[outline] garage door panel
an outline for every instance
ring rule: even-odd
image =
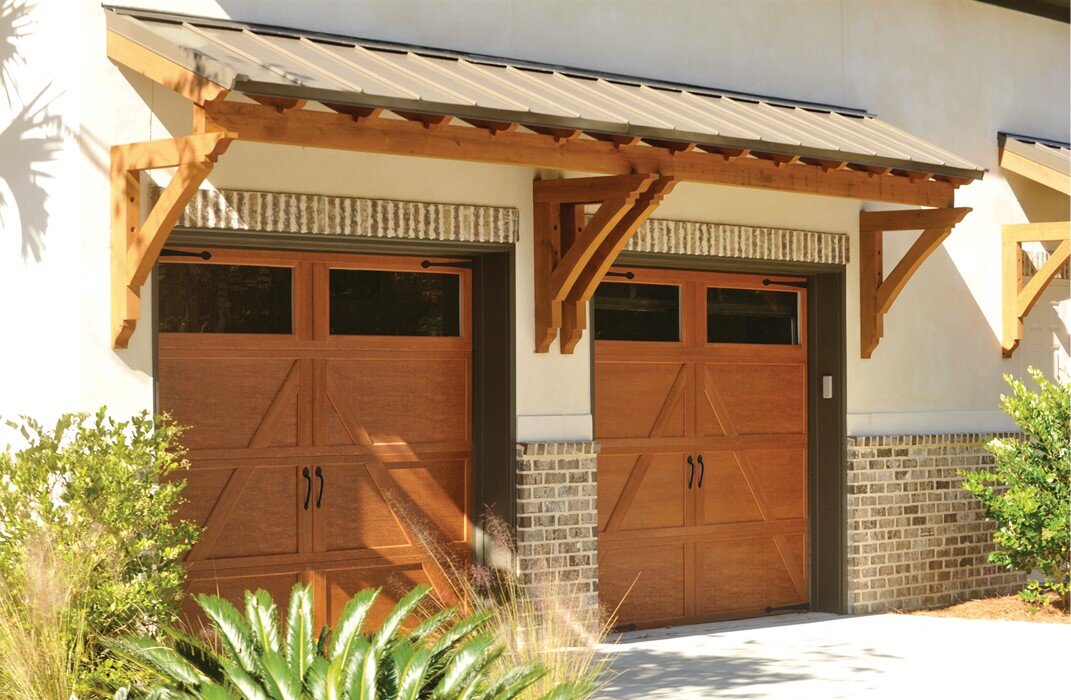
[[[698,614],[709,614],[724,610],[763,610],[767,607],[776,607],[804,602],[804,598],[797,589],[772,537],[710,542],[699,544],[697,600]]]
[[[431,579],[421,563],[393,566],[354,566],[328,569],[322,572],[326,585],[326,610],[327,624],[335,625],[346,603],[359,591],[370,588],[381,589],[365,624],[365,629],[373,629],[382,622],[400,599],[417,585],[431,585]],[[412,625],[414,620],[408,620],[407,624]]]
[[[414,463],[390,464],[386,470],[401,492],[409,497],[406,504],[398,503],[400,517],[418,525],[435,525],[435,535],[443,537],[449,542],[464,542],[468,536],[468,493],[466,477],[468,470],[468,460],[445,460]],[[415,509],[415,513],[408,513],[408,509]]]
[[[753,450],[746,453],[748,462],[761,485],[763,495],[770,509],[772,517],[776,519],[801,519],[806,517],[807,504],[806,493],[806,468],[807,456],[805,450]]]
[[[295,553],[299,551],[299,536],[300,522],[297,468],[290,466],[278,467],[254,467],[242,468],[250,473],[239,487],[238,481],[244,475],[233,473],[209,516],[214,522],[202,536],[202,540],[211,544],[202,558],[214,559]],[[225,515],[217,521],[217,513],[225,510]],[[232,495],[232,490],[238,490],[238,494]]]
[[[266,416],[270,417],[270,434],[262,433],[263,445],[292,446],[297,444],[296,392],[288,391],[280,392],[295,366],[293,359],[236,359],[170,358],[160,361],[158,380],[162,406],[178,424],[190,427],[182,436],[183,445],[192,450],[207,448],[237,448],[249,446]]]
[[[315,512],[316,522],[323,532],[323,547],[325,551],[336,551],[370,549],[405,545],[409,542],[400,524],[364,464],[349,465],[323,465],[325,494],[320,509]]]
[[[725,434],[749,435],[805,432],[805,384],[806,366],[802,364],[773,364],[755,363],[739,364],[718,363],[706,364],[704,369],[708,376],[706,388],[713,396],[713,402],[708,402],[706,408],[717,414],[717,422],[725,428]]]
[[[434,442],[466,443],[469,438],[469,390],[471,379],[468,359],[422,358],[392,359],[333,360],[328,362],[328,397],[346,429],[341,435],[335,425],[328,424],[327,445],[353,444],[353,436],[367,435],[372,444],[416,444]]]
[[[607,529],[622,531],[683,527],[686,523],[687,504],[688,495],[685,456],[681,454],[639,455],[630,473],[626,486],[614,507]]]
[[[764,520],[751,487],[746,479],[733,452],[717,452],[715,453],[704,453],[705,473],[702,487],[697,492],[697,496],[702,502],[702,524],[717,524],[751,522]]]
[[[670,619],[685,616],[685,544],[676,543],[658,545],[618,547],[606,550],[600,558],[600,597],[609,610],[617,610],[617,619],[624,623],[642,623],[646,621]]]
[[[595,397],[597,430],[600,438],[635,437],[683,437],[686,430],[686,406],[683,399],[689,383],[689,372],[685,363],[627,362],[608,361],[596,363]]]
[[[195,633],[208,627],[207,621],[196,602],[196,595],[216,595],[234,604],[240,612],[244,612],[244,594],[246,590],[264,589],[271,595],[279,609],[285,613],[293,586],[302,581],[301,571],[297,570],[262,572],[249,572],[223,573],[214,576],[191,578],[188,584],[188,596],[181,602],[180,615],[186,628]]]

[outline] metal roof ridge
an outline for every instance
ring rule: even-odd
[[[723,97],[781,107],[815,110],[855,117],[873,117],[877,116],[862,108],[744,92],[693,84],[555,64],[411,44],[265,24],[244,22],[236,20],[102,3],[101,7],[107,11],[144,20],[152,20],[179,24],[191,22],[216,28],[240,31],[247,30],[291,38],[305,38],[343,45],[359,45],[366,49],[376,49],[458,60],[552,73],[559,72],[569,77],[593,79],[603,79],[607,81],[681,92],[690,92],[715,97]]]

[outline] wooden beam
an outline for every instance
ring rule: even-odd
[[[582,338],[587,326],[587,300],[577,301],[566,300],[561,303],[560,352],[564,354],[572,354]],[[560,246],[563,251],[570,248],[582,232],[585,222],[585,208],[583,204],[560,204],[560,221],[561,227]]]
[[[1023,321],[1051,282],[1071,259],[1071,222],[1046,222],[1030,224],[1004,225],[1002,232],[1002,351],[1004,358],[1011,358],[1023,335]],[[1026,284],[1022,284],[1023,243],[1028,241],[1058,243],[1057,247]]]
[[[1066,195],[1071,195],[1071,178],[1061,172],[1006,149],[1000,148],[999,163],[1001,167],[1046,186],[1056,190]]]
[[[304,110],[282,115],[272,108],[233,102],[210,104],[206,111],[212,127],[239,132],[243,140],[307,147],[325,148],[514,165],[603,174],[626,174],[638,172],[656,172],[685,181],[755,188],[944,208],[952,205],[954,190],[951,184],[933,181],[915,182],[899,177],[873,177],[851,170],[824,172],[819,166],[799,165],[783,169],[760,159],[739,158],[730,162],[703,152],[669,154],[666,150],[643,145],[622,145],[590,139],[573,139],[557,142],[551,137],[520,131],[492,134],[486,130],[460,126],[444,126],[429,132],[419,124],[393,119],[370,119],[359,125],[345,115]]]
[[[655,176],[650,174],[629,174],[631,175],[551,179],[533,181],[533,201],[538,203],[547,202],[565,202],[582,204],[597,203],[633,191],[638,192],[651,183]]]
[[[1037,223],[1015,224],[1007,224],[1002,227],[1003,236],[1018,242],[1057,242],[1069,238],[1068,222],[1039,222]]]
[[[110,60],[119,65],[130,69],[154,81],[171,89],[197,104],[204,104],[220,100],[227,95],[228,89],[197,74],[167,59],[112,31],[107,31],[107,54]]]
[[[208,133],[158,141],[121,145],[111,148],[112,233],[111,242],[111,277],[112,281],[111,330],[113,347],[125,348],[140,316],[140,289],[147,279],[169,234],[185,207],[209,173],[218,157],[225,151],[236,135],[224,132]],[[142,224],[140,218],[140,171],[163,167],[178,167],[176,172]]]
[[[908,210],[860,213],[860,354],[865,359],[870,358],[883,335],[883,319],[895,300],[919,267],[944,241],[957,223],[961,221],[972,209],[964,207],[943,209]],[[886,231],[924,229],[920,235],[886,278],[884,274],[883,249],[883,236]]]
[[[562,324],[560,303],[555,301],[549,292],[553,270],[559,259],[560,231],[560,206],[555,203],[534,203],[533,213],[534,249],[534,302],[535,344],[537,353],[547,353]]]
[[[572,246],[565,250],[561,260],[554,270],[549,291],[551,298],[559,302],[566,299],[584,268],[613,228],[627,212],[635,201],[635,197],[616,197],[605,200],[589,221],[585,225],[582,231]]]
[[[889,211],[861,212],[860,217],[860,231],[893,231],[950,228],[961,221],[972,209],[965,207],[951,207],[942,209],[895,210]]]
[[[800,159],[799,155],[791,154],[760,152],[752,150],[751,155],[756,158],[772,162],[779,167],[797,163]]]

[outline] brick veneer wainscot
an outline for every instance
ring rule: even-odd
[[[542,581],[565,582],[582,597],[585,605],[598,606],[597,521],[596,481],[598,444],[593,442],[571,443],[522,443],[517,446],[517,567],[523,583],[532,584]]]
[[[929,435],[852,437],[848,439],[848,583],[850,612],[857,614],[894,610],[913,610],[942,606],[974,598],[1014,593],[1024,585],[1024,576],[987,562],[995,524],[985,519],[981,502],[963,488],[957,471],[990,468],[994,458],[980,445],[995,437],[1010,437],[1004,434]]]

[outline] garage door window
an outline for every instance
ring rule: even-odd
[[[198,333],[292,334],[292,269],[287,267],[174,263],[161,263],[158,268],[159,328],[161,332]]]
[[[707,288],[707,341],[711,343],[726,343],[780,345],[799,345],[799,294],[792,292],[726,288]]]
[[[330,333],[336,335],[460,337],[461,321],[460,277],[456,275],[373,270],[331,269],[330,274]]]
[[[654,342],[680,342],[680,286],[666,285],[606,282],[599,285],[594,298],[595,340],[649,341]]]

